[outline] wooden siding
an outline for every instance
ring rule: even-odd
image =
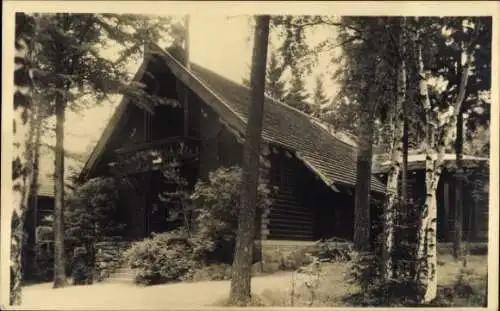
[[[271,145],[269,158],[271,165],[268,173],[271,192],[271,196],[272,204],[270,210],[268,227],[269,231],[268,239],[285,240],[312,240],[314,237],[313,226],[314,228],[314,214],[312,210],[307,208],[302,204],[305,184],[301,183],[302,172],[304,168],[300,166],[298,161],[287,151]]]

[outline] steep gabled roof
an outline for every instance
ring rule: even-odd
[[[303,113],[271,98],[266,97],[264,105],[264,116],[262,137],[266,141],[280,145],[292,151],[329,186],[335,188],[334,184],[354,187],[356,180],[356,148],[333,136],[318,121]],[[176,76],[204,101],[214,109],[221,119],[230,129],[243,135],[247,120],[247,112],[250,101],[250,90],[246,87],[221,76],[196,64],[192,64],[189,71],[167,52],[156,46],[152,46],[149,52],[154,55],[159,56]],[[102,151],[111,132],[113,125],[109,124],[93,153],[94,160],[87,162],[84,170],[88,170]],[[378,192],[385,192],[385,186],[375,176],[372,180],[371,189]],[[118,121],[113,118],[119,118],[120,110],[123,114],[123,108],[118,107],[117,115],[112,118],[111,123]]]

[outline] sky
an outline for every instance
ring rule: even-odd
[[[190,19],[190,57],[192,61],[237,82],[241,82],[243,78],[248,77],[252,50],[251,26],[247,15],[241,15],[233,16],[193,14]],[[66,115],[65,132],[65,147],[68,151],[89,154],[100,136],[109,119],[120,101],[119,97],[116,101],[104,103],[98,107],[87,109],[78,113],[68,111]],[[314,75],[319,72],[323,72],[325,67],[325,58],[319,62],[318,68],[313,75],[306,80],[306,85],[312,93]],[[53,144],[55,142],[53,133],[49,133],[44,139],[46,143]],[[133,75],[138,67],[139,63],[131,63],[130,70]],[[324,80],[328,91],[332,95],[332,82]],[[329,34],[320,33],[311,40],[315,41]],[[276,37],[272,37],[271,41],[278,45]]]

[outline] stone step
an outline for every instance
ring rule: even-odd
[[[136,273],[135,273],[134,269],[133,269],[126,267],[121,267],[123,268],[119,268],[112,273],[111,273],[109,277],[104,280],[107,282],[123,282],[130,283],[134,281]]]

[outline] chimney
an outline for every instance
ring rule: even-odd
[[[166,48],[166,51],[189,70],[190,69],[189,52],[189,14],[184,17],[184,25],[180,24],[175,25],[173,30],[174,34],[173,38],[174,40],[170,46]]]

